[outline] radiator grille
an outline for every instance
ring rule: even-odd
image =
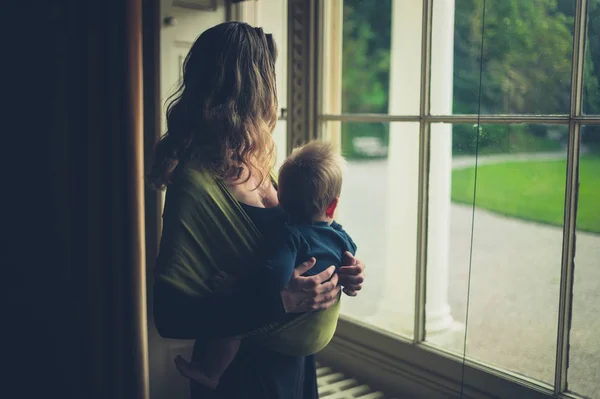
[[[348,377],[341,373],[335,371],[328,367],[318,364],[317,365],[318,389],[320,399],[390,399],[381,392],[372,390],[368,385],[362,384],[354,378]]]

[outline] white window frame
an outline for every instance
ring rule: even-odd
[[[600,116],[583,116],[582,109],[584,56],[587,18],[587,0],[577,0],[574,23],[570,110],[568,115],[531,115],[527,114],[495,115],[431,115],[429,102],[430,90],[432,23],[433,0],[423,0],[422,10],[420,106],[418,115],[356,114],[341,113],[341,85],[330,77],[335,75],[335,65],[341,64],[341,11],[343,0],[304,0],[316,8],[315,23],[320,41],[313,47],[313,55],[317,60],[317,71],[308,71],[306,76],[315,77],[322,85],[313,100],[319,104],[315,123],[320,137],[339,143],[341,122],[419,122],[419,167],[418,212],[414,336],[411,340],[387,333],[349,318],[341,317],[336,335],[329,346],[320,356],[325,362],[373,382],[377,387],[393,394],[409,393],[430,398],[465,397],[528,398],[579,398],[576,394],[567,391],[567,374],[570,324],[572,305],[579,155],[581,126],[600,124]],[[556,360],[554,384],[550,385],[477,361],[464,358],[425,341],[425,316],[427,253],[430,127],[432,123],[509,124],[521,123],[563,125],[568,125],[568,149],[564,215]],[[325,123],[337,122],[335,128],[323,129]],[[290,5],[303,0],[288,0]]]

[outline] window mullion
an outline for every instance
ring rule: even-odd
[[[574,273],[575,239],[578,181],[578,172],[580,141],[581,122],[575,118],[581,117],[582,111],[583,81],[587,5],[587,0],[577,0],[576,5],[573,44],[570,115],[567,165],[564,210],[563,237],[558,324],[554,390],[555,394],[567,391],[567,373],[569,357],[569,337],[571,320]]]
[[[424,119],[430,112],[431,51],[432,31],[432,22],[433,0],[423,0],[421,51],[420,101],[419,158],[418,194],[417,239],[417,249],[415,283],[415,305],[414,336],[413,341],[417,343],[425,340],[426,302],[427,249],[428,225],[427,227],[428,213],[429,174],[430,160],[430,123]]]
[[[432,123],[445,123],[460,124],[464,123],[497,124],[551,124],[568,125],[570,121],[574,121],[589,125],[600,125],[600,116],[596,115],[581,115],[577,116],[561,115],[509,114],[482,114],[484,115],[470,114],[436,115],[426,115],[422,116],[416,115],[380,114],[356,113],[325,113],[318,116],[321,121],[360,122],[376,123],[387,122],[417,122],[424,121]]]

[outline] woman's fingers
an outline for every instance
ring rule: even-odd
[[[354,266],[344,266],[339,269],[340,281],[344,287],[354,289],[354,286],[360,286],[364,281],[364,264],[358,264]],[[356,289],[359,290],[360,288]]]
[[[310,310],[316,311],[321,310],[327,309],[333,305],[337,300],[341,287],[337,286],[331,290],[327,292],[319,294],[315,297]]]
[[[336,273],[335,273],[328,282],[334,286],[336,286],[340,285],[339,282],[339,275]]]
[[[353,256],[351,252],[347,251],[343,254],[342,265],[343,266],[352,266],[356,265],[359,261]]]
[[[313,257],[299,265],[295,268],[295,273],[298,277],[302,275],[312,268],[316,263],[316,259]]]
[[[307,297],[303,304],[304,308],[303,311],[308,311],[323,310],[328,308],[333,305],[336,301],[341,288],[338,283],[338,278],[337,274],[332,274],[336,271],[334,266],[317,275],[308,277],[300,277],[299,279],[298,288],[302,290]],[[327,282],[320,282],[324,280]]]
[[[328,282],[320,283],[312,291],[314,296],[310,302],[311,306],[311,310],[323,310],[328,308],[333,305],[336,301],[339,294],[341,288],[338,284],[338,277],[335,273]]]
[[[357,295],[358,291],[362,290],[362,284],[346,284],[340,283],[340,285],[344,288],[344,292],[347,293],[347,291],[350,291]],[[353,296],[357,296],[355,295],[350,295]]]
[[[356,296],[361,289],[362,291],[362,285],[349,285],[343,286],[342,284],[343,290],[343,292],[350,296]]]
[[[341,289],[340,278],[336,272],[335,266],[332,266],[316,275],[307,277],[302,276],[306,271],[311,269],[316,262],[313,257],[295,268],[294,274],[288,285],[282,292],[282,299],[287,313],[294,313],[323,310],[328,308],[335,304]],[[345,287],[350,291],[352,296],[353,287]]]
[[[340,273],[340,281],[341,285],[345,286],[354,285],[361,285],[364,281],[364,275],[362,274],[355,275],[349,274],[344,274]]]
[[[297,276],[297,285],[302,289],[309,291],[320,291],[322,283],[327,281],[331,279],[335,272],[335,268],[336,267],[332,266],[317,275],[307,277]]]
[[[315,280],[317,284],[321,284],[331,279],[334,274],[336,269],[335,266],[331,266],[322,272],[314,276]]]
[[[350,253],[346,253],[345,256],[347,263],[352,263],[352,265],[341,266],[339,270],[340,283],[344,288],[343,292],[350,296],[356,296],[361,289],[364,281],[364,274],[365,266],[363,262],[353,257]]]
[[[319,283],[314,289],[314,292],[317,294],[326,293],[332,291],[339,285],[338,283],[338,279],[339,279],[337,274],[334,274],[329,281],[323,283]]]
[[[341,274],[352,275],[357,275],[364,271],[363,267],[362,266],[357,264],[358,265],[348,266],[342,266],[338,269]]]

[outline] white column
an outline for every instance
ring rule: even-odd
[[[419,123],[391,123],[388,164],[389,172],[389,190],[386,279],[379,308],[372,321],[375,325],[399,333],[412,333],[414,321],[414,301],[415,287],[419,136]],[[448,265],[451,165],[451,126],[436,126],[432,131],[430,183],[427,294],[427,333],[442,332],[453,325],[447,300],[448,292]],[[392,0],[392,27],[389,114],[414,115],[419,114],[422,3],[409,0]],[[433,61],[432,66],[432,109],[447,114],[451,114],[453,69],[453,36],[454,0],[435,2],[433,18],[434,27],[432,42]]]
[[[452,161],[452,127],[448,124],[434,124],[431,128],[429,206],[427,293],[426,318],[427,333],[433,334],[447,330],[453,323],[448,302],[448,274],[450,230],[451,179]],[[432,18],[433,27],[432,34],[431,97],[431,111],[435,114],[447,115],[452,114],[454,27],[454,0],[435,1]]]

